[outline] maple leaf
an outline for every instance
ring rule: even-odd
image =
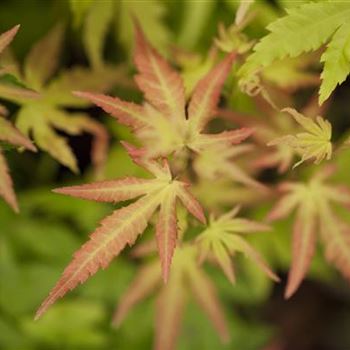
[[[252,259],[272,280],[279,281],[279,279],[270,269],[258,252],[243,238],[238,234],[253,232],[265,231],[269,230],[269,226],[264,224],[241,218],[236,217],[240,207],[236,206],[233,210],[217,218],[211,217],[208,227],[198,236],[196,240],[200,254],[200,261],[203,261],[211,255],[221,268],[228,279],[231,283],[235,283],[235,275],[233,266],[230,258],[237,252],[241,252]]]
[[[155,179],[141,179],[133,177],[128,177],[120,179],[58,189],[54,192],[84,199],[106,202],[116,202],[134,199],[140,197],[134,202],[115,211],[101,222],[101,226],[91,234],[90,240],[81,247],[74,255],[74,259],[65,270],[61,278],[38,310],[36,318],[40,317],[45,310],[59,298],[79,284],[84,282],[100,268],[106,268],[110,262],[127,244],[132,245],[136,239],[146,228],[153,213],[160,207],[156,229],[156,235],[159,253],[161,259],[163,280],[168,280],[171,260],[175,249],[177,234],[176,202],[180,200],[190,213],[203,223],[206,221],[201,206],[187,189],[188,185],[183,182],[173,179],[167,161],[162,164],[139,157],[142,152],[130,146],[129,153],[136,163],[142,166],[154,175]]]
[[[294,135],[289,135],[278,138],[268,143],[269,146],[284,144],[292,148],[297,153],[301,155],[301,160],[294,165],[295,167],[306,161],[314,158],[314,162],[318,164],[325,159],[330,160],[332,153],[332,142],[331,144],[332,129],[331,124],[326,120],[319,116],[316,117],[316,121],[304,116],[291,108],[286,108],[281,111],[287,112],[296,120],[298,124],[302,126],[305,132]]]
[[[322,56],[320,61],[324,62],[324,69],[321,75],[322,81],[319,93],[319,103],[322,104],[330,95],[336,86],[344,81],[349,73],[349,27],[348,18],[350,11],[350,7],[348,2],[339,2],[325,1],[307,3],[297,8],[291,8],[287,9],[287,15],[269,24],[267,28],[270,33],[264,37],[255,45],[253,54],[248,58],[246,62],[241,68],[239,72],[243,80],[248,80],[262,68],[271,65],[277,60],[287,57],[296,57],[303,53],[316,50],[329,41],[328,47]]]
[[[135,22],[136,42],[134,61],[138,69],[138,73],[135,78],[137,84],[145,96],[146,102],[143,106],[123,101],[118,98],[95,93],[76,91],[75,95],[88,99],[116,118],[121,123],[131,127],[145,146],[148,156],[155,158],[161,156],[167,156],[173,153],[188,149],[196,153],[198,157],[207,154],[214,155],[219,151],[221,159],[215,158],[213,165],[218,172],[229,172],[233,178],[248,185],[261,186],[230,161],[233,156],[240,153],[240,148],[232,147],[250,136],[253,130],[248,128],[243,129],[226,131],[216,134],[209,134],[203,133],[204,128],[213,117],[216,111],[221,89],[235,57],[234,52],[228,55],[208,72],[203,78],[198,81],[187,104],[186,101],[183,81],[180,76],[147,41],[139,25]]]
[[[97,175],[101,173],[107,149],[108,135],[102,125],[83,113],[67,112],[64,107],[79,108],[88,106],[86,102],[73,96],[70,90],[76,88],[92,88],[102,91],[109,89],[122,75],[120,68],[109,66],[102,66],[93,70],[83,67],[73,67],[68,70],[59,73],[55,78],[51,79],[58,69],[59,58],[64,36],[64,26],[58,23],[47,35],[36,43],[28,54],[23,67],[23,76],[15,58],[11,61],[13,72],[22,81],[27,85],[35,89],[41,94],[36,98],[31,100],[23,98],[23,96],[3,94],[2,86],[0,82],[0,96],[6,97],[21,106],[17,114],[16,125],[25,135],[32,135],[35,142],[39,148],[47,152],[55,159],[75,172],[78,172],[77,161],[64,136],[58,134],[56,130],[60,130],[70,135],[77,135],[87,132],[93,135],[92,159]]]
[[[252,150],[252,145],[238,145],[234,147],[228,148],[227,145],[212,144],[200,152],[194,162],[194,168],[198,174],[201,174],[201,177],[213,180],[219,176],[223,176],[246,186],[256,188],[260,190],[267,191],[265,186],[254,179],[231,160],[238,156],[246,153]],[[242,135],[246,132],[251,133],[251,129],[246,129],[242,128],[238,134]]]
[[[22,147],[35,152],[36,149],[32,143],[6,119],[1,116],[6,115],[7,111],[5,107],[1,106],[0,119],[0,141],[8,143],[18,147]],[[0,195],[12,208],[15,212],[19,211],[15,193],[14,193],[12,180],[10,176],[9,171],[6,160],[3,154],[2,148],[0,146]],[[11,29],[0,35],[0,53],[8,46],[13,39],[19,28],[19,24]]]
[[[277,220],[288,216],[296,208],[296,215],[293,230],[292,265],[289,273],[287,286],[285,294],[287,299],[296,291],[306,274],[314,254],[317,232],[319,230],[326,249],[326,258],[331,262],[348,278],[350,278],[350,243],[349,238],[350,226],[337,217],[332,208],[331,204],[350,205],[350,190],[344,186],[327,184],[325,180],[334,172],[334,168],[326,168],[321,171],[311,178],[308,183],[302,183],[286,182],[279,185],[279,191],[284,194],[277,202],[268,215],[268,220]]]
[[[19,131],[7,120],[0,116],[0,141],[6,142],[15,146],[24,148],[32,151],[36,151],[36,149],[29,139],[28,139]],[[19,211],[17,202],[13,187],[12,179],[11,179],[6,161],[0,146],[0,194],[4,199],[12,208],[15,212]]]
[[[156,332],[154,348],[158,350],[166,349],[171,350],[175,348],[176,339],[180,330],[180,325],[189,294],[193,295],[194,299],[211,321],[223,342],[227,342],[229,338],[228,326],[224,314],[223,309],[217,297],[215,288],[211,281],[198,264],[197,259],[198,252],[196,246],[184,244],[177,249],[173,260],[172,271],[168,283],[160,285],[161,275],[157,262],[152,262],[140,269],[134,280],[119,300],[118,306],[113,319],[114,324],[119,326],[131,308],[150,294],[161,285],[157,300],[156,307],[155,332]]]

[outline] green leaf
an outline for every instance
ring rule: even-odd
[[[275,61],[287,57],[295,57],[304,52],[313,51],[319,48],[328,41],[336,30],[349,20],[350,12],[350,2],[328,2],[309,3],[297,8],[292,8],[287,11],[287,16],[279,19],[270,24],[267,29],[271,32],[261,40],[254,48],[254,52],[242,67],[239,72],[243,80],[249,80],[260,68],[267,67]],[[327,80],[322,82],[327,86],[320,99],[320,104],[324,101],[326,94],[331,88]],[[336,46],[335,42],[331,47]],[[344,35],[340,32],[339,36]]]
[[[320,61],[324,62],[324,69],[321,75],[323,81],[320,90],[319,102],[322,103],[328,98],[337,85],[344,82],[350,71],[350,22],[348,23],[344,23],[336,32],[333,36],[326,50],[322,56]]]
[[[109,26],[113,16],[114,5],[112,1],[108,0],[102,1],[94,1],[90,7],[85,19],[83,34],[83,40],[86,51],[91,64],[94,67],[100,67],[103,62],[103,54],[104,40],[106,36]]]

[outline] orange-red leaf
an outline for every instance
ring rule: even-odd
[[[135,20],[136,45],[135,50],[134,61],[139,73],[135,78],[136,82],[141,90],[145,93],[146,99],[157,108],[166,115],[172,118],[181,120],[185,119],[185,94],[183,82],[180,76],[154,48],[147,41],[141,28]]]
[[[216,134],[199,134],[197,138],[191,143],[191,148],[196,150],[202,147],[206,147],[218,144],[223,144],[227,145],[238,144],[250,136],[254,132],[254,128],[242,128],[240,129],[226,131]]]
[[[112,97],[102,94],[86,92],[79,91],[75,91],[74,94],[76,96],[87,99],[103,109],[107,113],[117,118],[120,123],[136,128],[143,127],[141,126],[147,125],[147,121],[144,115],[143,107],[133,103],[129,102],[123,101],[116,97]]]
[[[161,187],[161,183],[157,180],[153,180],[131,177],[127,177],[121,179],[97,182],[83,185],[60,188],[53,190],[55,192],[83,199],[93,200],[103,202],[117,202],[132,199],[148,193]]]
[[[16,26],[9,30],[5,32],[0,35],[0,53],[6,48],[13,39],[19,29],[20,25],[16,25]]]
[[[183,276],[180,271],[174,270],[167,284],[163,286],[157,301],[156,312],[156,329],[155,350],[175,350],[175,342],[180,329],[181,322],[187,294],[182,281]]]
[[[160,210],[156,227],[156,235],[159,253],[160,258],[162,266],[162,275],[165,282],[167,282],[169,274],[171,262],[174,254],[176,244],[177,236],[177,229],[176,206],[176,194],[169,191],[164,197],[161,204]]]
[[[222,87],[231,68],[232,63],[235,57],[235,53],[231,53],[221,62],[217,65],[203,78],[198,82],[195,88],[189,104],[188,112],[192,130],[196,130],[198,131],[202,130],[207,123],[213,116],[215,114],[221,91]]]
[[[296,217],[293,229],[292,265],[288,277],[288,281],[285,293],[285,297],[288,298],[293,295],[304,278],[309,268],[314,253],[316,241],[316,218],[313,212],[312,206],[306,204],[299,207]]]
[[[206,223],[206,219],[203,210],[201,206],[195,197],[188,191],[184,185],[178,187],[177,195],[180,199],[183,204],[189,212],[201,222],[204,224]]]
[[[35,317],[37,319],[45,312],[50,305],[80,284],[84,282],[101,268],[106,268],[114,257],[118,255],[123,248],[128,244],[133,244],[139,234],[141,234],[146,228],[149,220],[159,203],[159,195],[153,194],[144,197],[128,206],[122,208],[115,211],[109,216],[102,220],[99,228],[91,234],[90,240],[86,243],[75,253],[72,261],[64,271],[62,276],[38,310]]]
[[[29,139],[27,138],[7,120],[1,117],[0,118],[0,141],[4,141],[16,146],[23,147],[32,151],[36,151],[35,147]]]
[[[9,174],[7,163],[0,149],[0,196],[4,198],[4,199],[11,207],[15,212],[19,211],[15,193],[14,193],[12,180]]]

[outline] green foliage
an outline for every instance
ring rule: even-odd
[[[270,65],[276,60],[281,59],[287,56],[291,57],[295,57],[305,52],[316,50],[331,39],[328,48],[322,57],[325,67],[322,76],[323,81],[321,85],[320,92],[319,102],[322,103],[327,99],[336,86],[344,81],[349,72],[349,59],[347,53],[349,31],[346,22],[349,16],[350,10],[349,2],[341,2],[325,1],[317,3],[308,3],[299,7],[289,9],[286,16],[270,24],[267,28],[270,33],[261,40],[254,48],[254,52],[249,58],[246,63],[241,69],[240,73],[243,79],[250,79],[251,74],[253,74],[261,67],[265,67]]]
[[[346,80],[350,70],[349,1],[257,1],[65,0],[15,0],[0,2],[0,120],[0,197],[0,247],[0,350],[81,349],[232,350],[350,348],[349,325],[350,232],[349,143],[348,102],[350,95]],[[51,308],[37,323],[32,316],[61,274],[61,278],[37,314]],[[58,192],[82,199],[59,195],[50,190],[65,185]],[[75,287],[74,291],[50,305]]]

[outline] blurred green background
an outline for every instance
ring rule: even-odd
[[[90,159],[91,137],[86,134],[68,139],[78,159],[81,175],[74,175],[43,152],[37,154],[6,152],[22,212],[18,216],[0,200],[0,349],[5,350],[79,350],[130,350],[151,349],[153,341],[153,298],[148,298],[133,310],[119,329],[110,327],[110,320],[118,300],[134,276],[140,261],[130,258],[128,249],[104,271],[97,273],[94,277],[61,300],[39,321],[33,322],[34,312],[56,281],[76,249],[82,244],[101,218],[111,211],[111,206],[67,198],[52,193],[51,189],[64,185],[87,182],[93,178]],[[233,287],[214,269],[208,271],[216,283],[228,318],[232,337],[230,344],[222,345],[211,325],[192,301],[186,311],[178,346],[179,350],[213,350],[219,349],[242,350],[350,350],[350,292],[348,286],[324,261],[320,251],[314,260],[309,278],[291,301],[285,302],[282,297],[285,277],[290,261],[290,222],[274,225],[274,232],[268,237],[253,237],[252,242],[267,258],[283,279],[281,285],[272,285],[250,262],[238,263],[238,284]],[[164,51],[169,43],[200,54],[207,52],[217,31],[217,22],[232,23],[239,1],[220,0],[206,1],[137,1],[118,0],[108,31],[104,53],[107,61],[126,64],[126,70],[130,77],[133,70],[130,58],[132,43],[128,14],[132,12],[139,16],[151,41]],[[64,22],[67,27],[60,69],[74,65],[89,65],[82,41],[82,28],[86,9],[93,1],[35,0],[1,0],[0,5],[0,33],[19,23],[21,27],[11,47],[21,62],[34,43],[43,36],[58,22]],[[106,178],[143,173],[132,164],[118,143],[118,139],[129,140],[130,136],[126,129],[120,127],[96,108],[91,108],[88,112],[107,126],[111,137]],[[269,1],[257,0],[258,15],[247,31],[251,37],[264,36],[268,23],[284,13],[285,7],[294,6],[297,1]],[[344,108],[350,96],[349,84],[347,82],[336,94],[332,108],[340,115],[344,114]],[[117,85],[111,92],[132,100],[139,100],[141,95],[132,88],[121,87]],[[268,209],[263,207],[251,213],[257,218],[262,218]],[[349,168],[345,158],[341,165],[342,176],[346,179]],[[18,107],[8,102],[8,107],[15,114]],[[340,130],[344,124],[338,122]]]

